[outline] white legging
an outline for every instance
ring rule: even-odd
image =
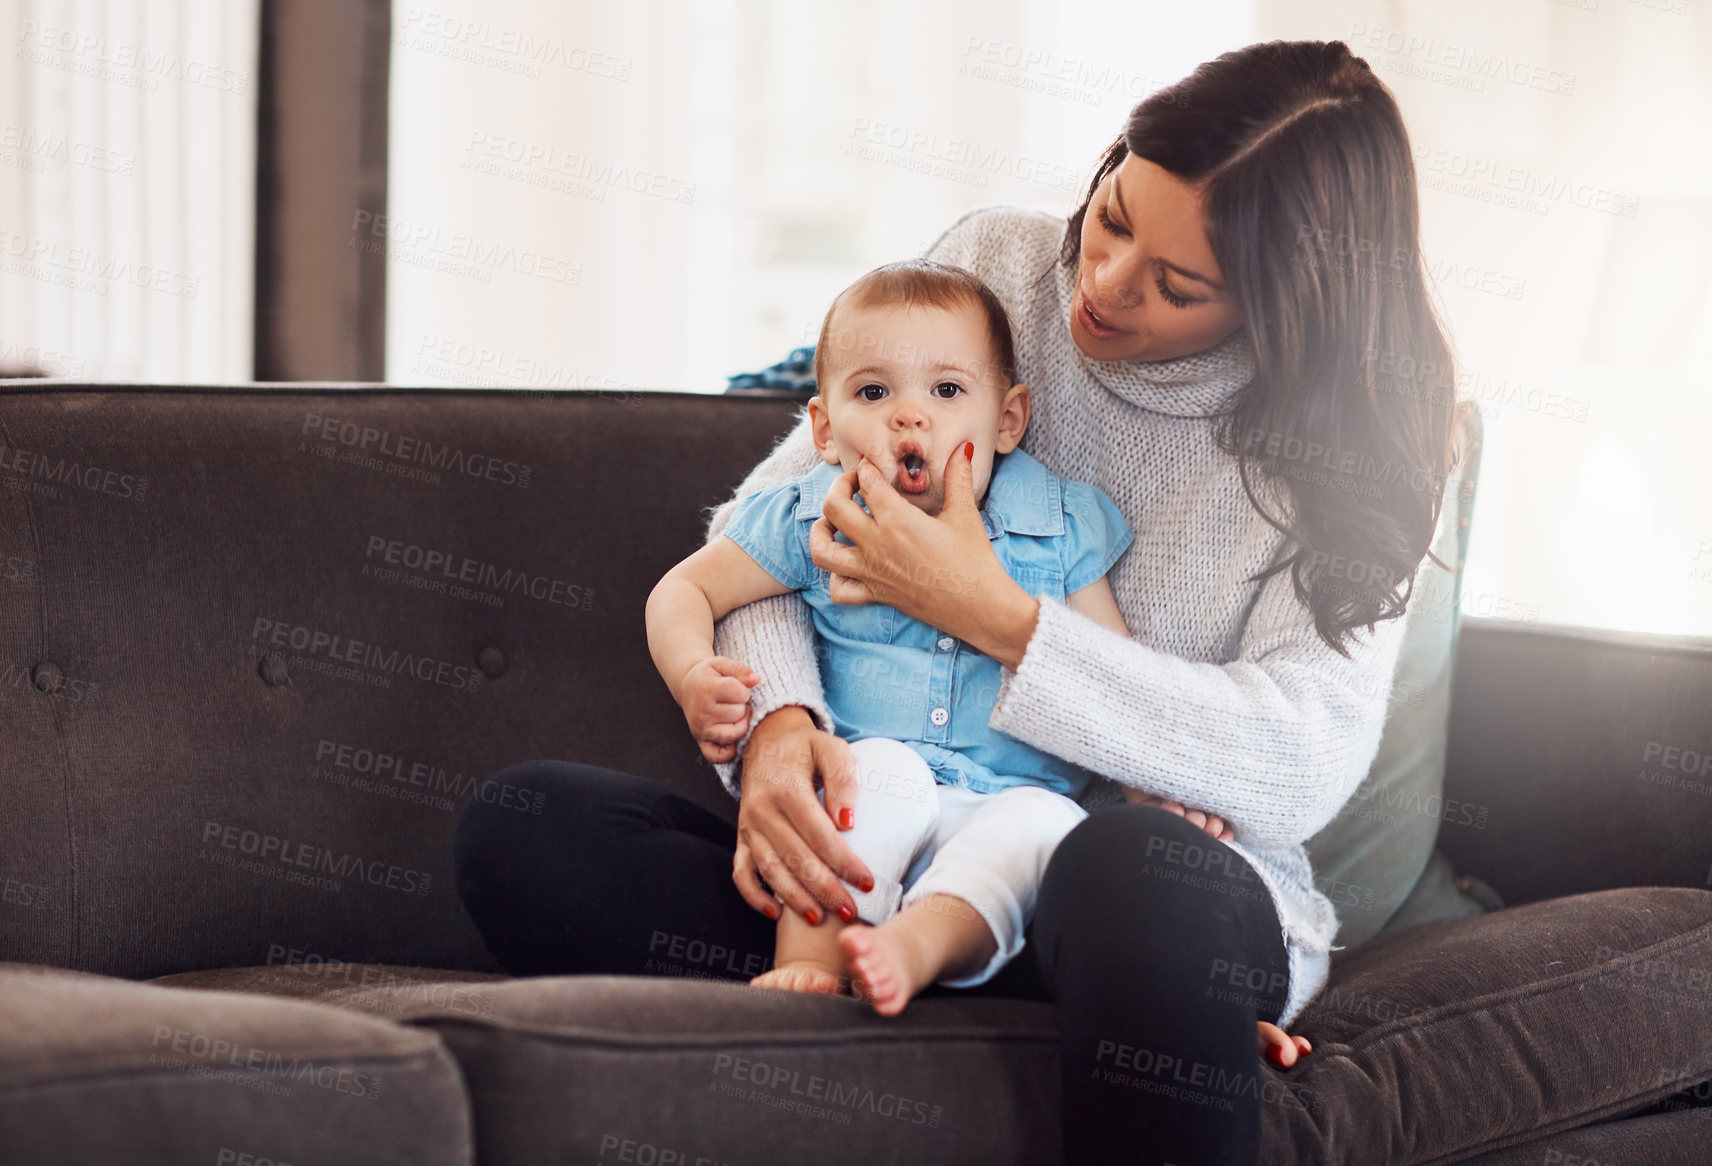
[[[883,923],[902,907],[936,893],[954,896],[969,903],[988,925],[998,945],[994,956],[979,973],[960,979],[942,978],[937,982],[946,987],[969,987],[985,982],[1022,950],[1024,928],[1032,917],[1042,874],[1057,844],[1088,813],[1069,798],[1039,786],[1014,786],[994,794],[936,783],[927,762],[901,741],[868,737],[851,743],[859,781],[852,829],[839,834],[869,867],[876,884],[867,894],[844,882],[855,901],[858,918],[875,925]]]

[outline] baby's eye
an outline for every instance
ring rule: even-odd
[[[857,391],[857,396],[861,399],[868,401],[877,401],[883,399],[886,393],[885,386],[873,383],[861,386]]]
[[[953,399],[964,391],[962,387],[956,383],[947,381],[936,385],[934,389],[934,394],[942,399]]]

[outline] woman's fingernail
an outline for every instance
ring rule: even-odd
[[[851,922],[855,917],[855,913],[853,909],[846,905],[840,905],[837,909],[838,916],[846,923]]]
[[[1283,1060],[1282,1052],[1280,1046],[1273,1044],[1267,1044],[1265,1052],[1266,1058],[1277,1067],[1282,1068],[1286,1067]]]
[[[974,446],[972,442],[966,442],[965,444],[964,451],[966,459],[972,461],[974,450]]]
[[[848,829],[852,828],[853,824],[853,811],[851,807],[840,807],[838,818],[841,828]]]
[[[770,920],[776,921],[779,917],[779,911],[777,907],[770,905],[765,908],[765,913]]]
[[[810,907],[804,916],[811,925],[818,925],[821,921],[823,916],[818,907]]]
[[[874,888],[874,879],[870,876],[864,878],[859,885],[861,890],[865,893],[871,892]]]

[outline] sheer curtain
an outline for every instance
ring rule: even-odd
[[[258,0],[0,0],[0,24],[12,42],[0,59],[0,366],[30,366],[50,374],[92,379],[203,382],[248,380],[251,374],[254,225],[254,151]]]
[[[1017,203],[1061,213],[1136,99],[1180,76],[1205,56],[1248,40],[1248,3],[1041,3],[1034,0],[875,0],[845,4],[768,0],[589,0],[571,6],[513,0],[395,0],[391,112],[388,377],[413,383],[722,389],[726,374],[767,364],[813,338],[829,298],[864,269],[917,252],[964,210],[987,203]],[[546,260],[545,270],[524,270],[531,255]]]

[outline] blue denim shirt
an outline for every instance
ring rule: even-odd
[[[904,741],[927,761],[938,782],[992,793],[1014,785],[1037,784],[1076,799],[1094,778],[1093,773],[988,726],[1001,682],[1001,664],[975,648],[882,604],[842,605],[830,600],[829,574],[812,563],[808,534],[840,469],[824,463],[808,474],[758,491],[740,500],[723,531],[780,583],[801,593],[812,610],[821,678],[838,735],[847,740],[878,736]],[[1059,601],[1103,578],[1134,539],[1119,509],[1096,487],[1059,478],[1021,449],[999,456],[981,511],[985,528],[999,562],[1029,594]],[[923,569],[920,581],[959,590],[969,582],[954,572]]]

